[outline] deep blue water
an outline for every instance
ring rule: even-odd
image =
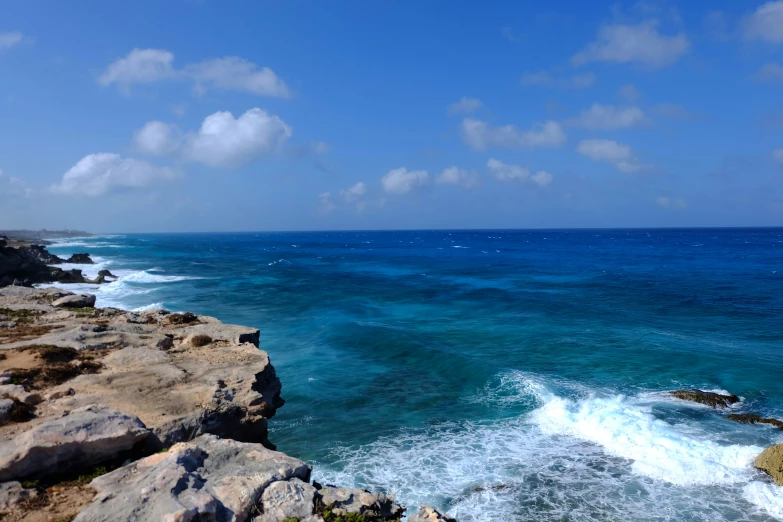
[[[162,306],[175,311],[187,310],[261,328],[261,347],[268,351],[282,381],[286,405],[270,423],[270,437],[281,450],[315,464],[316,479],[395,492],[406,504],[433,503],[466,521],[699,520],[763,521],[783,518],[783,493],[750,464],[765,445],[783,442],[783,432],[767,427],[737,425],[711,409],[670,400],[664,391],[685,387],[730,391],[744,397],[736,411],[783,416],[783,229],[703,229],[697,230],[450,231],[124,235],[75,240],[50,248],[57,254],[90,251],[107,268],[122,276],[119,282],[92,288],[102,305],[132,308]]]

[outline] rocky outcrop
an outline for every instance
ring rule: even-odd
[[[407,522],[455,522],[457,520],[436,509],[426,505],[422,505],[419,512],[409,517]]]
[[[38,496],[37,490],[30,488],[25,488],[17,481],[10,482],[0,483],[0,512],[4,512],[14,507],[23,502],[32,500]]]
[[[0,239],[0,287],[11,285],[31,286],[36,283],[49,283],[53,282],[68,283],[84,283],[85,280],[80,270],[64,270],[48,265],[62,263],[62,259],[47,252],[43,246],[39,245],[22,243],[14,246],[9,245],[7,241]]]
[[[64,263],[77,264],[94,264],[94,262],[87,253],[77,253],[79,254],[74,254],[69,257]]]
[[[275,451],[267,436],[267,422],[283,404],[281,386],[267,353],[259,349],[259,329],[224,324],[212,317],[189,314],[171,314],[162,310],[139,312],[91,308],[93,296],[77,296],[54,288],[38,289],[15,287],[0,288],[0,319],[15,324],[0,331],[0,463],[0,483],[8,481],[7,491],[19,493],[13,481],[34,479],[46,482],[34,504],[83,521],[144,520],[185,521],[331,522],[356,519],[366,522],[399,521],[405,510],[389,495],[309,483],[311,468],[303,462]],[[22,520],[32,504],[23,499],[10,507],[10,520]],[[113,468],[128,460],[127,464],[93,480],[87,489],[79,476],[101,473],[95,465]],[[47,492],[56,484],[57,500]]]
[[[748,424],[767,424],[783,430],[783,421],[772,418],[766,418],[753,414],[728,414],[726,417],[737,422]]]
[[[726,395],[694,389],[687,390],[679,390],[668,392],[673,396],[679,399],[703,404],[715,408],[724,408],[736,403],[740,400],[738,396],[731,394]]]
[[[0,482],[25,478],[52,475],[75,469],[85,468],[113,458],[125,451],[131,450],[136,444],[146,438],[149,432],[137,418],[122,413],[105,407],[94,406],[73,411],[62,417],[49,420],[38,425],[9,441],[4,441],[0,448]]]
[[[754,466],[759,469],[764,471],[772,477],[776,484],[783,486],[783,444],[779,444],[767,448],[755,459]]]
[[[76,517],[76,522],[125,522],[129,520],[172,521],[209,520],[217,522],[241,522],[249,519],[251,513],[258,512],[259,501],[266,490],[274,483],[296,479],[305,482],[309,480],[311,468],[302,461],[265,448],[259,444],[250,444],[204,435],[191,442],[177,444],[166,452],[150,456],[95,479],[90,485],[97,491],[96,500]],[[315,509],[310,501],[309,514]]]

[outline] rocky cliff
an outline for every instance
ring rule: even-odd
[[[93,281],[86,279],[78,269],[64,270],[50,265],[65,263],[91,264],[92,261],[87,254],[77,254],[66,260],[49,253],[43,245],[34,244],[23,241],[10,240],[0,235],[0,287],[12,285],[25,286],[31,286],[37,283],[50,283],[54,282],[65,283],[98,283],[104,281]]]
[[[5,521],[73,520],[80,521],[141,521],[372,522],[400,520],[406,510],[389,495],[310,483],[311,466],[275,450],[268,438],[267,422],[283,404],[280,382],[266,352],[259,349],[259,330],[222,323],[213,317],[155,311],[138,313],[94,307],[94,296],[72,294],[56,289],[38,289],[10,286],[0,290],[0,509]],[[419,522],[454,520],[426,505],[408,520]]]

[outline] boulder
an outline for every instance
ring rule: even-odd
[[[79,254],[74,254],[64,262],[66,263],[75,264],[94,264],[94,262],[87,253],[77,253]]]
[[[30,477],[37,478],[65,472],[73,472],[116,457],[123,452],[131,449],[139,442],[146,438],[149,432],[139,419],[106,407],[94,406],[73,411],[64,416],[47,420],[17,436],[0,444],[0,482]]]
[[[52,306],[57,307],[79,308],[94,307],[97,298],[91,294],[77,294],[75,295],[69,295],[58,299],[52,302]]]
[[[93,480],[89,485],[98,492],[93,502],[79,513],[74,522],[183,521],[241,522],[247,520],[267,488],[274,483],[294,479],[309,481],[310,467],[302,461],[265,448],[259,444],[242,443],[209,435],[203,435],[190,442],[176,444],[164,453],[159,453],[140,460]],[[275,498],[285,498],[283,493],[270,496],[270,503]]]
[[[114,278],[118,278],[108,270],[104,269],[98,272],[98,277],[102,277],[106,278],[107,277]]]
[[[405,510],[404,506],[399,505],[394,502],[394,495],[381,494],[374,494],[362,489],[352,488],[339,488],[331,486],[325,486],[318,490],[316,496],[316,504],[338,516],[349,514],[355,514],[363,516],[369,522],[392,520],[399,520]]]
[[[6,384],[4,385],[0,385],[0,398],[11,399],[15,399],[22,403],[30,405],[34,405],[39,403],[43,400],[39,394],[27,392],[22,385]]]
[[[261,500],[262,515],[254,518],[252,522],[281,522],[292,519],[301,520],[313,515],[316,490],[313,486],[295,478],[288,481],[280,481],[272,483],[263,493]]]
[[[19,482],[14,481],[10,482],[0,483],[0,513],[9,510],[21,502],[34,499],[38,496],[38,492],[34,489],[30,489],[24,488]]]
[[[14,407],[14,400],[7,398],[2,398],[0,401],[0,426],[1,426],[10,420]]]
[[[736,403],[740,400],[738,396],[731,394],[726,395],[694,389],[687,390],[677,390],[668,392],[673,396],[679,399],[707,405],[713,408],[721,407],[724,408]]]
[[[779,444],[767,448],[755,459],[754,464],[755,467],[767,473],[772,477],[776,484],[783,486],[783,444]]]
[[[436,509],[426,505],[421,505],[418,514],[413,515],[408,518],[408,522],[455,522],[457,520]]]

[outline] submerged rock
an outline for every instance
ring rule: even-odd
[[[783,422],[777,419],[771,418],[764,418],[754,414],[730,414],[726,417],[737,422],[748,424],[767,424],[772,425],[780,429],[783,429]]]
[[[722,407],[727,407],[740,401],[739,397],[733,394],[726,395],[694,389],[688,390],[679,390],[668,392],[673,396],[679,399],[707,405],[713,408]]]
[[[30,477],[43,477],[85,468],[115,457],[122,452],[131,449],[137,443],[146,438],[149,432],[139,419],[109,408],[96,406],[73,411],[65,416],[48,420],[34,427],[11,440],[4,441],[0,448],[0,482]]]
[[[783,486],[783,444],[779,444],[767,448],[755,459],[754,464],[755,467],[767,473],[772,477],[776,484]]]
[[[266,490],[276,482],[300,479],[297,485],[308,481],[311,470],[304,462],[256,444],[242,443],[205,434],[188,443],[178,443],[166,452],[150,456],[95,479],[89,484],[98,492],[93,502],[76,517],[75,522],[187,521],[241,522],[247,520]],[[305,496],[269,494],[270,508],[277,497],[282,503],[286,497],[295,504],[284,508],[294,512],[312,512],[312,500]],[[274,489],[279,494],[283,488],[278,486]]]
[[[421,505],[419,513],[411,516],[408,518],[408,522],[455,522],[457,520],[436,509],[426,505]]]

